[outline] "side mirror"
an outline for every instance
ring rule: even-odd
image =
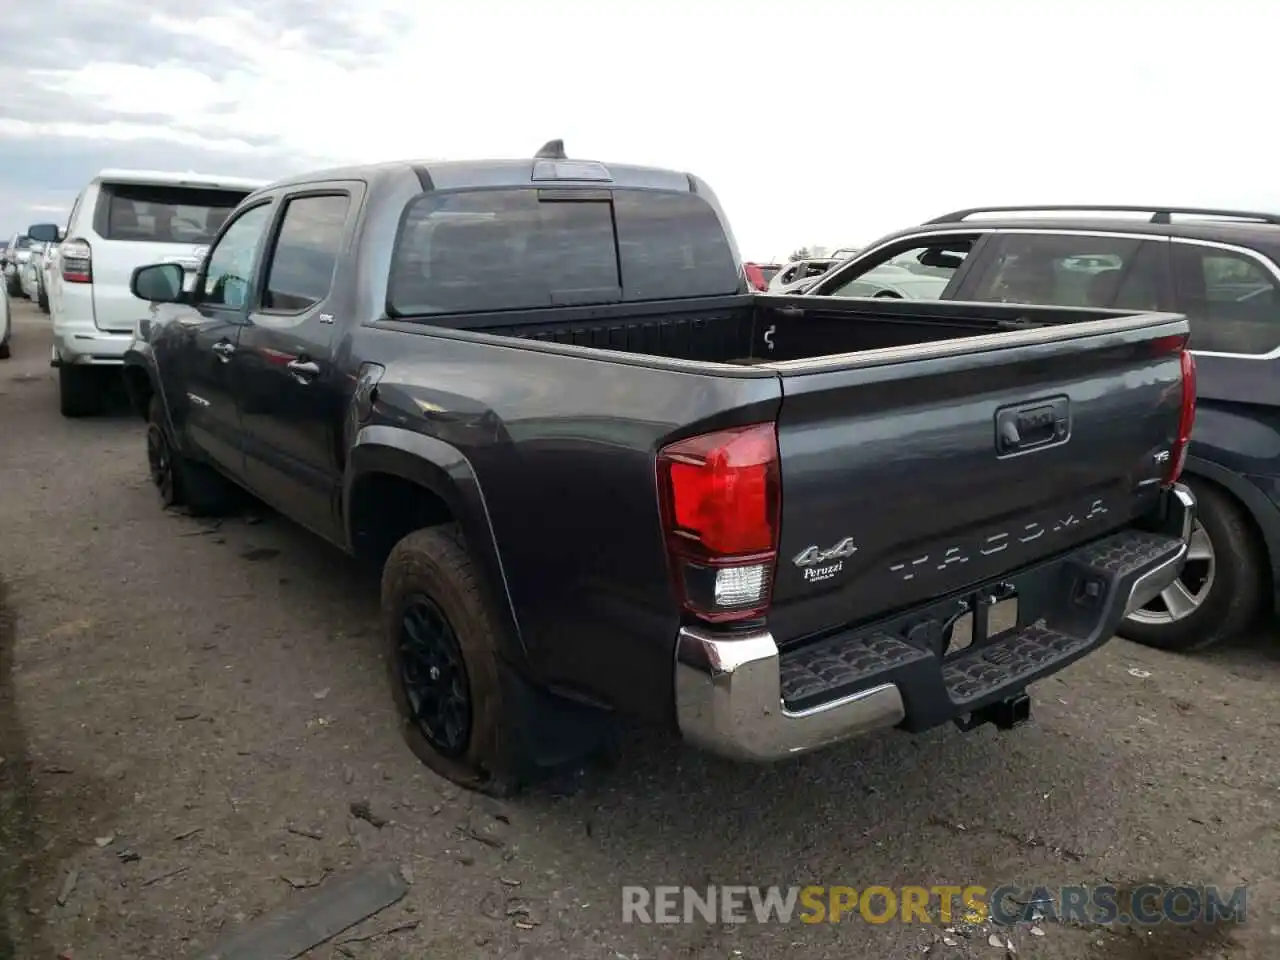
[[[138,267],[133,270],[130,281],[130,291],[137,298],[155,303],[179,303],[185,300],[183,288],[185,274],[182,265],[174,263],[163,263]]]
[[[57,233],[57,242],[63,242],[66,238],[66,231],[63,227],[59,227]]]
[[[55,224],[48,223],[46,224],[36,224],[29,227],[27,231],[27,236],[33,241],[46,243],[58,241],[59,227]]]

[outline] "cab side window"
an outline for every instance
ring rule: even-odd
[[[201,302],[206,305],[240,309],[246,305],[252,288],[252,271],[274,209],[270,203],[264,203],[243,212],[228,226],[211,251],[206,266]]]
[[[1280,346],[1280,285],[1274,272],[1256,256],[1223,249],[1175,241],[1173,258],[1178,311],[1186,314],[1191,324],[1191,347],[1196,350],[1247,355],[1266,354]]]

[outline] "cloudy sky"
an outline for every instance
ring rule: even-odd
[[[273,177],[332,162],[424,157],[526,156],[551,137],[563,137],[572,156],[680,167],[706,177],[725,203],[746,257],[764,260],[805,244],[854,245],[951,208],[981,203],[1170,202],[1280,208],[1269,61],[1280,26],[1280,5],[1262,0],[1069,0],[797,0],[650,0],[613,6],[569,0],[226,0],[196,7],[171,0],[39,0],[0,27],[0,230],[5,236],[33,221],[63,219],[77,192],[100,167],[125,166]]]

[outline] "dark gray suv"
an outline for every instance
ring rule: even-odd
[[[1189,316],[1198,371],[1198,411],[1184,479],[1196,492],[1200,517],[1183,575],[1146,608],[1131,615],[1120,632],[1131,639],[1166,649],[1193,650],[1229,638],[1273,611],[1280,584],[1280,215],[1192,208],[1053,205],[980,208],[957,211],[882,238],[821,278],[804,295],[826,297],[895,296],[890,280],[902,273],[902,263],[917,263],[936,279],[934,287],[916,283],[904,297],[1178,312]]]

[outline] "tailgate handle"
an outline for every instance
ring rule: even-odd
[[[996,447],[998,455],[1010,455],[1064,443],[1070,438],[1070,410],[1068,397],[1054,397],[1021,403],[999,409],[996,413]]]

